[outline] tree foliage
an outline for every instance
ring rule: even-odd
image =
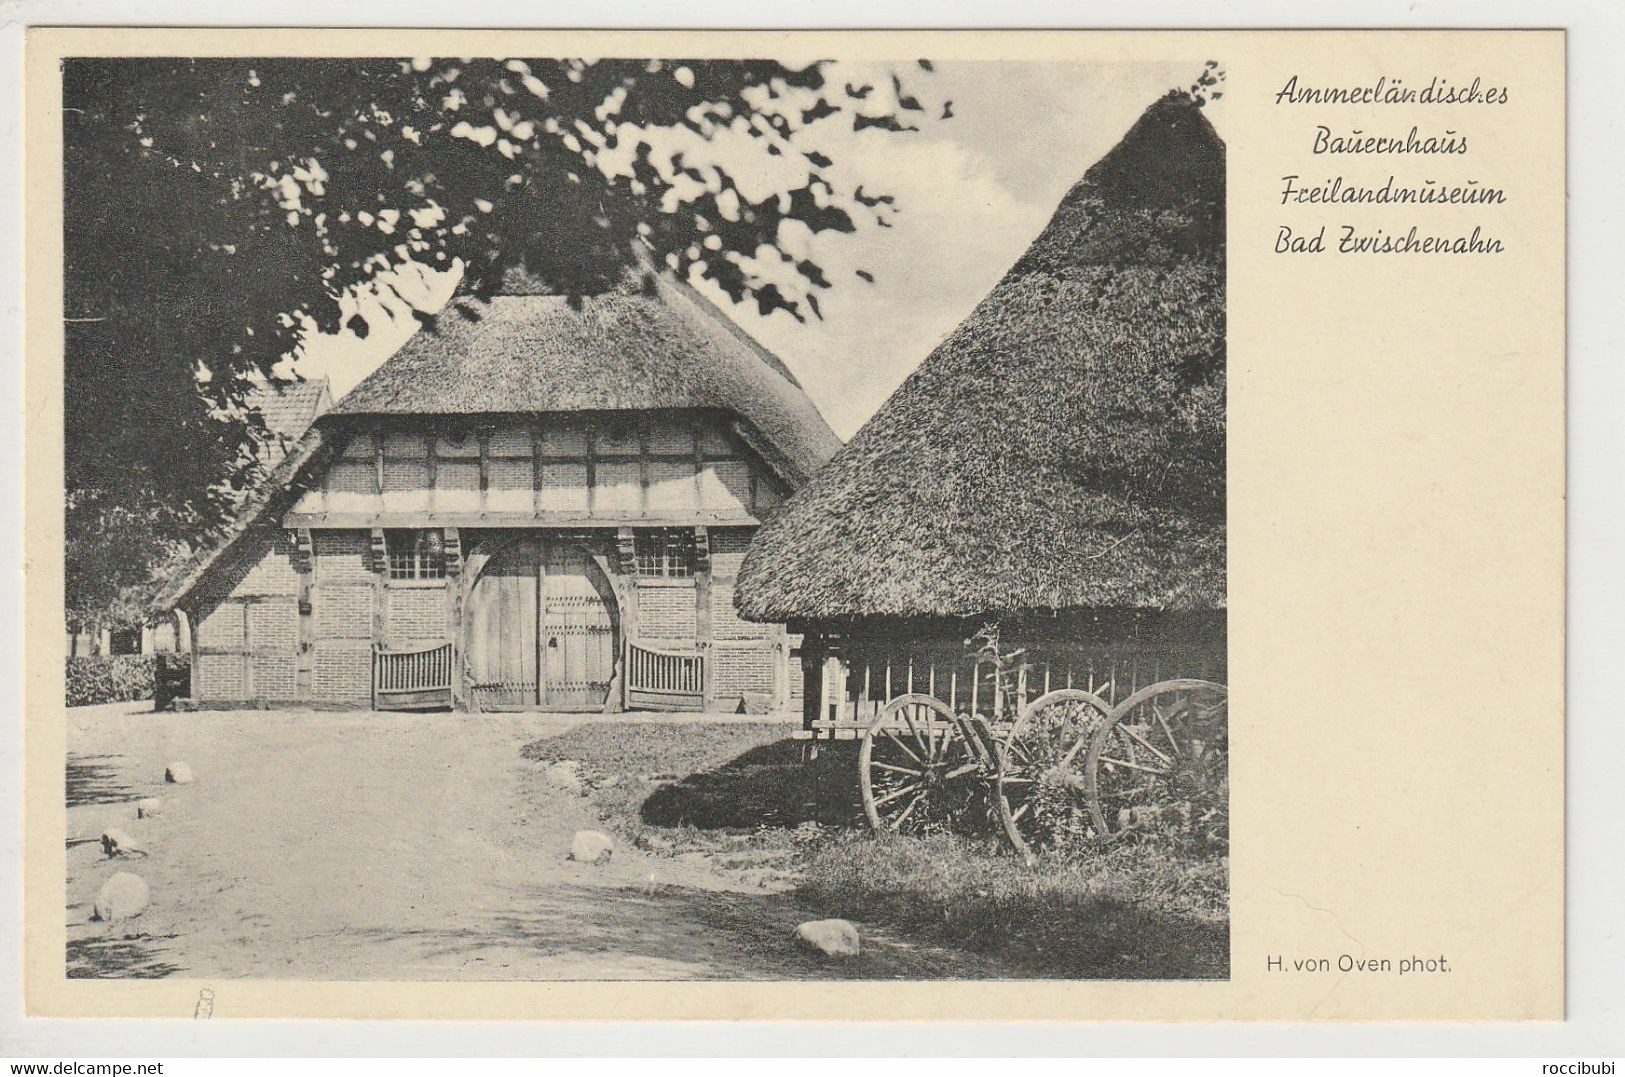
[[[819,131],[910,131],[930,112],[904,83],[931,70],[925,61],[905,72],[848,69],[828,62],[794,68],[767,61],[623,60],[96,60],[65,63],[66,449],[69,613],[74,620],[104,616],[221,524],[243,486],[254,480],[259,423],[242,405],[255,380],[269,378],[309,330],[367,332],[354,300],[358,292],[391,290],[390,273],[410,261],[439,268],[462,263],[466,288],[488,294],[516,267],[563,295],[587,295],[620,276],[637,249],[680,274],[703,273],[737,301],[805,318],[831,283],[806,251],[806,236],[888,221],[895,208],[889,196],[844,185]]]

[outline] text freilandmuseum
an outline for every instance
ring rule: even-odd
[[[1402,183],[1392,174],[1379,186],[1346,181],[1342,176],[1331,177],[1320,183],[1304,183],[1299,175],[1290,174],[1282,177],[1281,204],[1455,205],[1505,204],[1506,198],[1503,188],[1480,185],[1477,180],[1468,180],[1464,183],[1442,183],[1433,179],[1425,179],[1418,183]]]

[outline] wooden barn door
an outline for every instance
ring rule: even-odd
[[[551,544],[545,558],[542,640],[544,682],[543,701],[546,710],[597,710],[604,706],[613,680],[616,648],[616,604],[609,582],[585,549],[575,545]]]
[[[467,605],[467,657],[470,668],[470,687],[480,708],[496,710],[535,709],[542,698],[538,650],[538,597],[542,546],[539,538],[526,537],[508,544],[492,556],[472,588]]]

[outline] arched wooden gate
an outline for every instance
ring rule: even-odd
[[[464,609],[464,650],[469,671],[469,691],[479,709],[571,711],[603,709],[612,688],[618,644],[619,616],[613,589],[589,551],[578,543],[523,535],[494,550],[472,586]]]

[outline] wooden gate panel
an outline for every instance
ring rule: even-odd
[[[540,698],[537,628],[538,620],[539,542],[527,538],[504,548],[492,557],[471,590],[465,615],[468,623],[467,654],[470,671],[470,688],[480,709],[534,709]]]
[[[681,650],[657,649],[632,641],[628,646],[626,690],[628,707],[695,711],[703,709],[706,685],[704,655],[697,649]]]
[[[548,548],[545,569],[543,642],[546,708],[560,710],[600,709],[605,705],[614,675],[615,655],[615,601],[608,583],[585,549],[577,545],[559,544]]]

